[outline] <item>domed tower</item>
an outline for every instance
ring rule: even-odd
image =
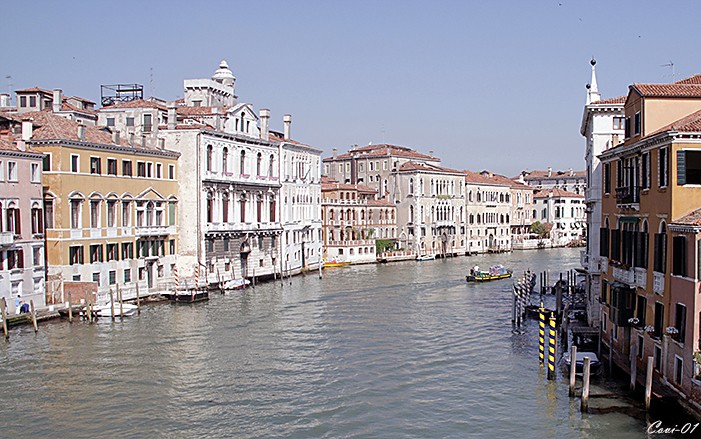
[[[226,61],[222,60],[219,65],[219,67],[211,78],[184,80],[185,104],[188,106],[230,106],[236,104],[236,97],[234,90],[235,78]]]
[[[221,60],[219,67],[215,72],[215,73],[212,77],[212,79],[224,85],[232,88],[232,93],[233,95],[234,84],[236,79],[225,60]]]

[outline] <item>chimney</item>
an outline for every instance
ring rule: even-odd
[[[83,124],[79,124],[78,129],[78,138],[80,141],[84,141],[85,139],[85,127]]]
[[[167,127],[169,130],[173,130],[176,128],[177,122],[177,114],[176,107],[174,103],[170,103],[168,107],[168,114],[167,119],[168,117]]]
[[[547,177],[551,177],[552,175],[552,168],[550,167],[548,167],[548,172]]]
[[[218,131],[220,130],[220,123],[219,108],[217,107],[212,107],[212,113],[214,117],[213,125],[215,130]]]
[[[433,150],[430,150],[428,151],[429,155],[433,156],[434,152]]]
[[[265,140],[269,140],[269,127],[270,109],[260,109],[261,129],[261,139]]]
[[[165,139],[163,138],[159,138],[158,141],[158,148],[162,150],[166,149],[165,148]]]
[[[134,142],[134,138],[135,134],[132,132],[128,133],[129,139],[128,141],[129,145],[133,146]]]
[[[33,124],[31,120],[27,121],[23,121],[22,124],[22,132],[21,137],[23,141],[25,141],[30,140],[33,134]]]
[[[112,140],[113,144],[119,145],[120,143],[120,136],[119,131],[115,129],[112,133]]]
[[[569,174],[570,176],[574,176],[574,172],[572,168],[569,168]]]
[[[60,112],[62,108],[62,90],[60,89],[54,89],[53,92],[53,112]]]
[[[1,93],[3,94],[0,94],[0,107],[10,107],[10,95],[5,93]]]
[[[333,148],[332,151],[332,158],[335,159],[337,158],[337,152],[338,152],[337,148]]]
[[[142,134],[141,137],[141,147],[144,148],[146,147],[146,135]]]
[[[286,114],[283,116],[284,130],[284,137],[285,141],[290,139],[290,129],[292,118],[290,114]]]

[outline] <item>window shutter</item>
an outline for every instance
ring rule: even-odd
[[[682,151],[677,151],[677,184],[682,185],[686,184],[686,176],[685,155],[685,151],[681,150]]]

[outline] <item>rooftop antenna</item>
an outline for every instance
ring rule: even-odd
[[[150,83],[149,83],[151,95],[154,96],[156,96],[155,85],[154,87],[153,71],[153,67],[150,67]]]
[[[664,67],[670,67],[671,69],[671,75],[673,81],[676,75],[675,73],[674,62],[670,60],[669,63],[661,65],[659,66]]]
[[[11,104],[12,98],[12,79],[11,75],[7,75],[5,78],[7,79],[8,89],[8,93],[10,101]]]

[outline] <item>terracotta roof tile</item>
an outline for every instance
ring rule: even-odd
[[[101,110],[107,110],[115,108],[155,108],[161,110],[167,110],[166,106],[158,103],[146,100],[140,99],[124,102],[120,102],[107,106],[101,108]]]
[[[620,96],[618,97],[610,98],[592,102],[590,105],[595,105],[614,104],[623,104],[626,102],[627,96]]]
[[[46,90],[35,86],[35,87],[28,88],[14,91],[17,93],[27,93],[40,92],[46,94],[52,94],[52,91]]]
[[[464,172],[448,168],[438,166],[426,163],[418,163],[410,161],[407,161],[400,166],[399,171],[417,171],[438,172],[458,174],[462,174]]]
[[[675,224],[697,226],[701,226],[701,208],[695,210],[690,212],[683,216],[671,222],[671,224]]]
[[[534,198],[548,198],[551,193],[553,197],[559,198],[558,197],[580,198],[584,198],[584,195],[574,193],[557,188],[553,188],[549,189],[541,190],[534,194]]]
[[[375,145],[369,145],[361,147],[356,147],[352,148],[346,153],[337,155],[336,160],[341,160],[355,157],[364,158],[399,157],[427,160],[440,160],[436,157],[431,155],[420,153],[410,148],[406,147],[388,144],[379,144]],[[335,159],[332,157],[326,157],[324,161],[333,160]]]
[[[38,154],[42,154],[42,153],[31,148],[26,148],[26,151],[22,151],[17,145],[17,140],[20,140],[14,136],[10,134],[2,134],[0,137],[0,150],[6,151],[23,152],[28,152]]]
[[[646,84],[636,83],[631,86],[631,88],[636,90],[641,96],[648,97],[676,97],[683,98],[687,97],[696,98],[701,98],[701,84],[693,83],[653,84]]]
[[[549,171],[535,170],[531,171],[526,171],[529,173],[522,178],[527,179],[552,179],[571,178],[586,177],[586,171],[573,171],[574,175],[570,175],[570,171],[564,171],[560,170],[556,171],[552,171],[551,176],[547,176]],[[519,178],[518,176],[513,178]]]
[[[675,84],[701,84],[701,74],[697,74],[692,76],[675,82]]]

